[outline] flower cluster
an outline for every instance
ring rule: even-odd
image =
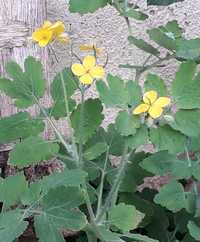
[[[147,113],[154,119],[158,118],[162,115],[163,111],[163,108],[169,105],[171,101],[170,98],[166,97],[159,97],[158,99],[158,95],[156,91],[152,90],[147,92],[143,95],[143,103],[138,106],[133,110],[133,114],[136,115],[143,113]]]
[[[32,35],[31,39],[39,44],[40,47],[44,47],[56,40],[63,43],[67,43],[69,42],[69,38],[65,32],[65,28],[64,24],[60,21],[55,22],[57,23],[52,23],[49,21],[45,21],[42,27],[39,28],[35,30],[32,34]]]
[[[100,66],[96,65],[96,58],[93,56],[86,56],[83,60],[82,64],[78,63],[73,64],[71,69],[72,69],[73,74],[79,77],[79,79],[82,84],[89,85],[93,83],[94,79],[101,78],[103,78],[105,74],[104,68]]]

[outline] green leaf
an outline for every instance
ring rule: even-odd
[[[22,142],[17,144],[14,148],[10,153],[9,158],[9,163],[18,167],[22,168],[30,165],[39,163],[40,161],[47,160],[51,158],[57,154],[59,150],[59,148],[58,144],[55,144],[51,142],[43,140],[41,137],[29,137]]]
[[[114,124],[110,124],[108,127],[107,131],[106,136],[105,138],[107,143],[110,148],[109,149],[109,153],[113,155],[120,156],[122,156],[121,155],[123,151],[125,142],[123,136],[120,135]]]
[[[185,0],[147,0],[147,4],[150,5],[159,5],[166,6],[177,2],[181,2]]]
[[[194,75],[196,71],[196,66],[195,62],[189,61],[188,62],[182,63],[177,73],[176,72],[176,77],[172,84],[172,95],[175,101],[178,108],[186,109],[190,109],[199,108],[200,104],[200,74],[199,74],[194,77]]]
[[[152,218],[154,214],[154,208],[151,202],[140,197],[140,194],[132,193],[129,192],[125,193],[120,193],[119,196],[119,201],[120,203],[124,203],[132,205],[134,205],[136,208],[138,210],[144,214],[145,214],[145,216],[141,223],[140,222],[140,227],[145,227],[150,223],[151,223]]]
[[[172,175],[175,178],[180,179],[189,178],[192,174],[192,167],[190,167],[187,160],[181,160],[177,159],[176,155],[169,154],[167,151],[160,151],[144,159],[140,164],[141,167],[149,172],[153,173],[155,175],[164,175],[168,173]]]
[[[148,74],[145,82],[144,85],[145,92],[149,91],[154,90],[160,95],[158,96],[167,96],[167,91],[164,81],[158,76],[154,74]]]
[[[155,203],[159,204],[164,207],[165,207],[175,213],[176,212],[180,211],[181,209],[185,208],[185,196],[184,189],[182,185],[176,181],[171,181],[171,182],[161,188],[159,193],[155,196],[154,201]]]
[[[39,238],[39,242],[50,242],[48,241],[57,242],[65,242],[65,241],[61,233],[56,227],[49,219],[46,215],[47,214],[42,214],[44,215],[36,216],[34,218],[34,226],[37,238]]]
[[[13,176],[10,176],[4,179],[1,179],[0,182],[0,201],[3,202],[5,207],[8,207],[12,205],[15,205],[20,202],[22,195],[27,191],[28,187],[28,185],[24,176],[22,173],[20,173]]]
[[[57,74],[54,79],[51,85],[51,95],[53,99],[53,106],[51,109],[51,115],[52,115],[57,119],[63,117],[67,116],[66,115],[65,98],[62,83],[62,76],[64,81],[69,105],[69,111],[71,111],[74,109],[75,105],[76,104],[74,100],[71,99],[71,97],[77,89],[78,87],[78,79],[74,77],[74,76],[69,68],[65,68],[62,72]]]
[[[103,109],[103,107],[99,99],[88,99],[88,100],[84,102],[83,111],[81,115],[81,104],[79,104],[77,108],[73,112],[71,116],[72,126],[75,132],[75,136],[79,142],[80,140],[84,143],[90,138],[99,127],[104,117],[102,113]]]
[[[179,110],[175,115],[175,121],[171,123],[170,122],[170,126],[188,136],[193,137],[198,137],[200,134],[200,111],[198,110]]]
[[[85,150],[83,155],[84,159],[89,160],[93,160],[97,158],[104,153],[105,153],[108,148],[107,144],[102,142],[101,143],[99,142]]]
[[[128,192],[132,193],[132,192],[136,191],[138,186],[143,183],[143,179],[146,177],[151,175],[151,174],[147,172],[140,167],[138,163],[143,159],[144,159],[145,155],[144,153],[139,153],[133,157],[133,159],[130,158],[130,160],[128,164],[126,166],[124,171],[124,175],[119,189],[120,192]],[[117,168],[111,172],[108,173],[107,178],[110,184],[114,184],[113,183],[116,178],[117,172],[118,172],[118,168]]]
[[[138,83],[131,80],[126,83],[126,88],[128,91],[128,104],[133,108],[137,106],[141,102],[142,92],[141,88],[138,84]]]
[[[133,241],[144,242],[160,242],[158,240],[152,239],[147,236],[142,235],[138,234],[125,234],[124,237],[130,238],[135,240]]]
[[[127,137],[127,140],[126,141],[129,147],[132,149],[138,148],[138,147],[147,143],[149,138],[148,135],[148,130],[146,126],[144,125],[143,125],[138,129],[137,130],[137,131],[135,135]]]
[[[142,12],[132,8],[133,9],[128,9],[130,10],[125,11],[121,14],[123,14],[123,16],[130,18],[134,18],[136,20],[143,21],[147,19],[148,17],[148,15]]]
[[[192,221],[189,221],[188,226],[187,226],[189,230],[190,234],[195,240],[200,241],[200,227],[196,225],[196,223]]]
[[[151,141],[156,147],[157,151],[166,150],[167,150],[172,154],[176,154],[176,153],[184,151],[185,144],[186,140],[186,138],[184,135],[177,131],[172,129],[170,126],[166,125],[155,128],[154,128],[150,130],[150,137]]]
[[[182,30],[179,26],[177,22],[178,21],[169,21],[165,26],[161,26],[157,28],[152,29],[147,31],[149,35],[149,37],[159,45],[167,49],[172,50],[176,50],[177,46],[177,44],[176,40],[180,38],[182,34]]]
[[[25,72],[23,72],[19,65],[15,62],[11,62],[7,64],[6,69],[8,74],[12,79],[12,81],[8,79],[3,79],[5,78],[0,79],[0,90],[12,98],[15,99],[15,105],[20,108],[26,108],[31,106],[36,103],[36,99],[35,98],[39,99],[44,96],[45,86],[45,81],[43,77],[43,74],[42,67],[41,63],[32,57],[28,57],[25,61],[24,66]]]
[[[16,209],[4,213],[4,212],[0,214],[0,241],[5,242],[13,242],[13,240],[19,237],[26,229],[28,225],[28,222],[23,220],[23,215],[21,211]]]
[[[79,169],[74,169],[70,170],[66,169],[63,172],[59,173],[54,173],[48,176],[44,177],[41,181],[41,188],[43,191],[47,191],[52,188],[55,188],[60,186],[71,187],[75,187],[79,186],[85,182],[85,179],[87,175],[87,173]]]
[[[107,5],[109,1],[107,0],[70,0],[69,4],[69,8],[70,12],[74,13],[75,12],[79,12],[77,13],[84,14],[90,12],[94,12],[98,9],[103,7]]]
[[[158,56],[160,55],[160,52],[155,48],[151,45],[142,39],[138,39],[133,36],[129,36],[128,39],[129,43],[132,44],[133,44],[140,49],[148,53],[153,55]]]
[[[195,38],[197,39],[192,39],[188,40],[184,39],[181,39],[177,42],[176,55],[178,58],[182,58],[186,60],[190,60],[199,61],[200,57],[200,38]]]
[[[112,232],[104,227],[102,226],[100,227],[99,225],[98,230],[101,241],[102,240],[106,242],[125,242],[124,240],[120,239],[121,234],[116,233]]]
[[[97,90],[99,92],[100,98],[107,108],[108,107],[118,107],[125,108],[127,107],[128,99],[129,101],[128,90],[124,87],[126,86],[124,81],[118,77],[117,76],[113,76],[109,74],[107,78],[108,86],[102,81],[98,81],[96,84]]]
[[[71,230],[76,231],[82,230],[86,225],[87,223],[86,216],[81,212],[78,209],[69,211],[64,209],[61,207],[55,207],[57,208],[52,207],[47,209],[48,210],[44,210],[42,214],[38,216],[35,216],[36,222],[35,226],[36,228],[36,233],[39,238],[41,237],[40,234],[42,234],[49,229],[52,228],[52,235],[55,234],[52,238],[56,237],[55,238],[59,237],[58,232],[59,230],[63,229],[67,229]],[[43,241],[43,238],[41,238],[41,241]],[[41,224],[40,225],[40,226],[37,225]],[[53,240],[48,240],[51,241]]]
[[[56,208],[61,208],[65,210],[66,209],[70,210],[75,208],[79,206],[84,203],[84,194],[82,190],[80,188],[76,187],[67,187],[61,186],[50,190],[44,198],[42,202],[42,205],[45,210],[51,209],[55,207]],[[69,195],[70,193],[70,197]]]
[[[33,119],[31,117],[28,112],[19,112],[19,113],[12,115],[8,117],[0,118],[0,143],[6,143],[12,141],[14,141],[18,139],[36,135],[40,133],[44,130],[45,125],[44,124],[41,120]]]
[[[109,212],[109,222],[124,232],[128,232],[129,231],[137,228],[139,224],[142,220],[144,218],[144,214],[138,211],[137,211],[135,207],[131,205],[127,205],[124,203],[120,203],[112,208]]]
[[[31,206],[34,203],[41,199],[41,187],[40,180],[37,181],[29,184],[28,189],[23,193],[21,197],[21,201],[23,205],[27,205]]]
[[[134,135],[136,132],[136,128],[137,130],[140,126],[140,118],[137,116],[133,116],[135,115],[130,114],[126,111],[120,111],[117,117],[116,122],[116,129],[118,130],[121,135],[125,136]]]

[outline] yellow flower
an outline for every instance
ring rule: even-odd
[[[105,74],[104,68],[100,66],[96,65],[96,58],[93,56],[86,56],[83,60],[82,64],[76,63],[72,65],[71,69],[74,75],[78,76],[81,83],[87,85],[89,85],[93,83],[94,79],[99,78],[103,78],[103,77]]]
[[[95,51],[98,56],[101,55],[102,51],[102,49],[97,47],[96,45],[88,44],[84,44],[79,46],[80,51],[86,52],[87,51]]]
[[[32,40],[33,40],[38,43],[40,47],[44,47],[48,45],[50,43],[55,40],[57,40],[63,43],[68,43],[69,41],[69,37],[63,32],[65,32],[65,28],[64,24],[60,21],[57,21],[57,22],[53,24],[49,21],[45,21],[42,27],[33,32],[32,36]]]
[[[133,114],[136,115],[147,112],[153,119],[159,118],[162,114],[163,112],[163,108],[170,104],[171,101],[170,98],[166,97],[159,97],[158,99],[158,95],[156,91],[151,90],[151,91],[146,92],[143,97],[143,103],[138,106],[133,110]]]

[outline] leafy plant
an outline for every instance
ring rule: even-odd
[[[69,0],[69,11],[83,14],[94,11],[109,4],[116,9],[126,21],[129,33],[128,42],[149,55],[142,65],[121,64],[119,68],[129,68],[135,72],[134,80],[123,80],[118,76],[107,74],[104,82],[104,67],[96,64],[98,56],[96,46],[85,48],[93,53],[79,62],[75,63],[56,74],[51,84],[50,91],[53,105],[47,109],[41,103],[45,90],[45,80],[43,76],[41,63],[32,57],[26,58],[23,69],[15,61],[7,64],[7,78],[0,78],[0,90],[10,97],[20,112],[9,117],[1,117],[0,122],[0,144],[12,142],[15,147],[9,152],[8,164],[16,169],[16,174],[0,179],[0,200],[2,207],[0,218],[0,242],[12,242],[20,237],[32,221],[38,242],[64,242],[64,236],[69,230],[75,234],[74,241],[105,242],[167,242],[192,242],[200,240],[200,209],[199,204],[200,158],[200,123],[199,119],[200,93],[198,66],[200,53],[197,39],[186,39],[177,21],[171,21],[162,26],[147,31],[152,42],[149,43],[133,35],[129,18],[144,22],[149,16],[145,13],[141,12],[139,8],[125,0],[95,0],[91,1]],[[54,41],[63,37],[63,25],[60,21],[53,24],[47,21],[40,29],[35,31],[33,40],[42,45],[53,46]],[[60,170],[31,182],[26,175],[26,169],[51,159],[57,160],[62,165]],[[176,74],[167,87],[164,80],[150,71],[153,67],[163,68],[171,58],[180,63]],[[102,124],[106,117],[103,113],[106,108],[119,108],[115,122],[104,129]],[[146,180],[155,176],[165,176],[169,178],[155,190],[145,187]],[[55,121],[63,118],[66,122],[69,133],[67,137],[58,129]],[[42,135],[46,123],[50,124],[55,136],[46,141]],[[86,92],[94,82],[99,97],[86,99]],[[166,5],[179,1],[149,0],[147,5]],[[39,111],[33,118],[23,109],[37,105]],[[148,72],[143,87],[139,81],[144,72]],[[165,48],[166,57],[161,57],[160,48]],[[146,145],[152,145],[151,153],[146,149]],[[81,97],[79,101],[73,97],[78,93]]]

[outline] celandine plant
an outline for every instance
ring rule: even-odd
[[[148,31],[150,39],[167,51],[166,57],[161,57],[159,49],[144,41],[133,36],[130,25],[130,18],[142,21],[149,17],[140,11],[138,7],[125,0],[69,0],[70,12],[88,13],[109,4],[116,8],[125,20],[130,34],[129,42],[148,53],[148,57],[141,66],[126,64],[119,66],[123,68],[132,68],[136,73],[135,80],[124,81],[119,77],[106,73],[103,66],[98,64],[98,56],[101,51],[97,46],[80,45],[80,51],[87,51],[91,53],[56,75],[51,85],[52,106],[48,109],[42,106],[40,100],[44,95],[46,83],[43,76],[41,63],[32,57],[25,59],[24,70],[15,62],[8,63],[6,68],[8,78],[0,78],[0,90],[13,99],[19,113],[0,119],[0,144],[16,143],[9,155],[9,164],[17,168],[19,172],[0,181],[0,199],[2,206],[0,217],[0,242],[20,241],[20,237],[32,222],[36,236],[40,242],[64,242],[64,235],[74,233],[73,241],[106,242],[191,242],[200,241],[200,217],[199,194],[200,164],[199,160],[200,148],[200,74],[196,71],[200,58],[200,38],[185,40],[182,30],[176,21],[169,22],[165,25]],[[68,44],[69,38],[65,33],[65,28],[62,22],[53,23],[46,21],[43,26],[34,32],[31,39],[42,47],[51,46],[56,41]],[[24,169],[53,158],[64,164],[64,169],[31,183],[25,175]],[[174,78],[167,89],[163,80],[157,75],[148,72],[143,88],[138,84],[142,74],[154,67],[161,67],[170,59],[175,59],[181,63]],[[138,191],[138,187],[143,184],[146,177],[169,175],[169,180],[158,190],[145,189]],[[112,107],[120,109],[114,124],[110,124],[107,129],[100,127],[104,119],[103,107]],[[70,134],[67,138],[58,130],[55,121],[61,118],[66,119]],[[85,99],[85,92],[94,81],[99,95],[97,99]],[[45,140],[41,135],[44,130],[46,120],[55,133],[55,139]],[[41,112],[33,118],[24,109],[37,105]],[[147,0],[148,4],[166,5],[178,1],[172,0]],[[151,153],[143,152],[145,144],[152,144],[154,149]],[[81,100],[78,104],[73,98],[75,92],[80,92]],[[117,166],[112,165],[114,161],[119,161]],[[106,77],[106,83],[101,79]]]

